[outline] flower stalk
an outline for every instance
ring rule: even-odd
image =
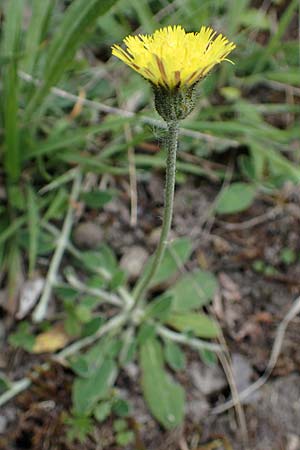
[[[150,286],[153,279],[158,270],[166,249],[168,242],[168,237],[170,230],[172,221],[175,185],[176,165],[176,160],[178,144],[179,120],[175,120],[167,123],[167,153],[166,170],[164,208],[162,228],[158,246],[152,258],[150,265],[150,269],[145,273],[137,284],[133,292],[133,297],[136,304],[142,296],[146,294],[147,290]]]
[[[150,82],[154,93],[156,110],[165,121],[167,125],[167,151],[166,176],[164,198],[164,208],[162,229],[158,246],[145,271],[133,290],[133,299],[132,310],[136,309],[137,305],[146,294],[154,279],[164,255],[168,242],[168,237],[172,221],[176,166],[176,158],[178,143],[179,122],[190,114],[195,105],[196,89],[198,84],[211,70],[217,64],[225,60],[230,61],[226,58],[236,46],[224,36],[216,33],[212,28],[203,26],[195,33],[186,32],[180,25],[165,27],[155,31],[152,35],[127,36],[123,41],[125,45],[125,49],[115,43],[112,48],[112,53],[144,78]]]

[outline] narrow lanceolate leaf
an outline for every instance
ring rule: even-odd
[[[157,285],[167,280],[171,277],[175,275],[183,266],[190,256],[192,252],[192,243],[190,239],[183,237],[184,238],[179,238],[170,243],[166,250],[158,271],[154,277],[152,281],[153,286]],[[153,257],[151,257],[146,265],[145,269],[144,276],[146,276],[151,266],[151,262]]]
[[[3,57],[8,58],[9,63],[5,65],[3,71],[3,90],[4,94],[3,111],[5,135],[5,167],[8,179],[8,182],[16,182],[20,175],[19,139],[18,120],[18,104],[19,86],[17,73],[18,67],[18,55],[20,55],[20,36],[24,3],[23,0],[6,0],[5,5],[5,19],[3,28],[2,49],[1,48]]]
[[[44,68],[44,74],[42,74],[43,82],[36,91],[31,100],[26,110],[27,119],[40,108],[51,87],[59,81],[62,75],[68,67],[74,56],[76,51],[82,43],[95,24],[99,16],[103,15],[118,0],[74,0],[69,7],[64,15],[63,20],[56,32],[50,44]]]
[[[210,272],[197,269],[195,271],[185,275],[168,291],[173,297],[172,310],[175,311],[187,311],[193,309],[198,308],[207,304],[211,301],[218,287],[218,282],[215,276]]]
[[[33,75],[34,71],[35,63],[38,57],[42,42],[46,34],[47,30],[47,25],[49,21],[49,17],[55,5],[56,0],[33,0],[32,5],[32,11],[31,18],[29,26],[27,30],[26,37],[24,57],[22,63],[22,69],[26,72]]]
[[[186,367],[185,366],[186,361],[184,352],[181,349],[179,345],[172,341],[168,341],[165,343],[164,352],[165,359],[167,363],[172,369],[176,371],[182,370]]]
[[[173,381],[171,377],[165,372],[163,364],[163,355],[161,346],[159,342],[156,338],[148,338],[140,348],[140,361],[142,372],[142,387],[145,400],[153,416],[167,429],[174,428],[182,423],[184,416],[185,397],[183,388],[177,383]]]
[[[203,338],[216,338],[220,333],[219,327],[216,322],[203,313],[189,312],[182,312],[178,313],[173,313],[168,317],[167,322],[171,327],[181,332],[192,332],[195,336]]]
[[[84,143],[88,138],[93,136],[98,133],[103,133],[106,131],[118,130],[125,122],[129,122],[127,118],[122,118],[119,117],[104,121],[100,124],[87,127],[77,130],[73,129],[60,133],[56,136],[51,136],[41,143],[36,144],[22,155],[24,161],[30,158],[37,157],[45,155],[49,155],[60,150],[69,148]]]
[[[37,203],[37,199],[33,190],[31,186],[29,186],[27,192],[27,216],[28,220],[29,242],[29,255],[28,253],[29,261],[29,274],[33,273],[35,268],[38,251],[39,235],[40,231],[39,220],[39,213]]]

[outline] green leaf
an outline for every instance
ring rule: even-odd
[[[8,64],[4,66],[2,77],[2,96],[1,103],[3,106],[4,132],[5,139],[4,148],[4,166],[6,171],[7,181],[10,183],[17,182],[19,178],[21,170],[21,162],[19,141],[18,104],[19,90],[18,67],[18,59],[14,57],[20,52],[22,21],[24,4],[23,0],[7,0],[4,4],[4,15],[5,19],[3,24],[2,33],[2,52],[3,56],[9,58]]]
[[[253,153],[257,153],[258,152],[267,159],[268,163],[268,169],[271,174],[275,177],[281,177],[284,181],[289,180],[293,181],[295,183],[299,183],[300,179],[300,170],[299,166],[285,158],[282,154],[275,150],[271,148],[266,147],[259,142],[255,141],[252,141],[250,146]]]
[[[8,378],[1,372],[0,373],[0,395],[11,387],[11,384]]]
[[[173,302],[173,295],[168,294],[170,293],[165,293],[152,301],[148,304],[145,310],[145,317],[155,318],[160,320],[163,321],[167,318],[168,315],[171,310]]]
[[[116,419],[113,424],[113,427],[114,431],[119,432],[121,432],[127,429],[127,421],[123,419]]]
[[[21,322],[20,322],[15,333],[10,334],[9,338],[9,342],[12,346],[20,348],[22,348],[27,351],[30,352],[32,351],[35,341],[35,337],[31,332],[29,323],[25,321]]]
[[[72,154],[75,158],[73,147],[79,146],[86,142],[88,138],[97,134],[120,129],[124,123],[127,123],[124,118],[116,117],[105,120],[98,125],[81,128],[77,130],[66,131],[64,130],[58,134],[50,135],[47,139],[42,142],[37,142],[22,155],[23,160],[25,161],[31,158],[46,155],[50,155],[58,151],[72,148]],[[92,167],[94,162],[90,155],[85,159],[90,162]],[[78,155],[78,162],[84,164],[82,163],[86,160]],[[63,174],[62,179],[66,178],[66,174]],[[52,184],[57,186],[57,182]]]
[[[283,248],[280,253],[280,258],[282,262],[286,265],[288,265],[293,264],[296,260],[296,254],[294,250],[290,248]]]
[[[103,402],[102,401],[99,405],[98,404],[94,410],[94,416],[97,421],[102,422],[110,415],[112,407],[111,402],[107,401]]]
[[[109,286],[110,290],[114,291],[120,287],[125,284],[127,275],[126,274],[123,270],[119,269],[117,269],[113,275],[111,280],[110,281]]]
[[[69,364],[70,362],[70,368],[73,370],[75,374],[79,375],[81,377],[88,378],[90,374],[88,364],[84,357],[80,355],[78,356],[76,356],[70,359]]]
[[[106,270],[109,274],[114,274],[118,267],[117,260],[113,251],[109,246],[103,245],[96,251],[86,251],[81,253],[81,259],[87,268],[95,272],[95,268],[101,268]]]
[[[152,282],[152,286],[157,285],[165,281],[175,274],[185,263],[189,258],[192,252],[192,244],[190,238],[179,238],[170,243],[166,250],[165,254],[157,272]],[[145,270],[145,276],[150,269],[151,263],[153,256],[148,261]]]
[[[80,198],[86,205],[87,206],[91,208],[100,208],[102,207],[109,202],[116,196],[116,192],[111,190],[107,190],[103,191],[98,191],[84,192],[80,194]]]
[[[299,73],[299,69],[294,69],[290,68],[292,69],[286,70],[267,72],[264,76],[264,77],[270,80],[271,80],[283,83],[290,85],[299,86],[300,84]]]
[[[186,360],[184,352],[181,350],[180,346],[175,343],[172,341],[168,340],[165,344],[164,349],[164,353],[165,359],[167,363],[173,370],[177,371],[182,370],[185,368]]]
[[[210,272],[198,269],[193,272],[184,276],[176,283],[174,287],[167,291],[171,293],[173,297],[172,310],[177,311],[186,311],[191,309],[200,307],[209,303],[212,299],[218,287],[218,282],[215,276]]]
[[[218,360],[215,352],[210,351],[212,350],[204,349],[205,348],[201,349],[200,348],[199,353],[200,357],[205,364],[209,366],[214,366],[216,365]]]
[[[183,388],[177,383],[173,381],[171,377],[164,371],[163,362],[163,358],[161,346],[157,339],[153,338],[148,340],[140,347],[140,364],[142,371],[142,387],[145,400],[152,414],[166,429],[171,429],[181,424],[184,417],[184,413],[185,397]]]
[[[78,296],[79,295],[77,290],[74,288],[68,285],[57,285],[54,290],[59,299],[64,300],[70,300],[74,301]]]
[[[263,70],[265,66],[268,62],[269,58],[275,54],[277,49],[281,49],[283,38],[284,33],[285,33],[292,18],[296,9],[298,8],[299,4],[298,0],[291,0],[287,5],[280,17],[279,23],[277,25],[276,31],[272,34],[270,38],[266,47],[264,47],[264,52],[262,53],[262,57],[257,59],[255,68],[254,69],[255,72],[259,72]]]
[[[243,211],[247,209],[251,206],[253,202],[255,197],[256,191],[254,186],[249,184],[240,182],[241,183],[233,183],[228,187],[223,190],[220,194],[215,205],[215,209],[218,214],[230,214],[239,212]]]
[[[181,312],[179,313],[174,313],[170,315],[167,321],[168,324],[175,329],[181,332],[192,332],[195,336],[203,338],[215,338],[219,336],[220,331],[219,327],[216,322],[203,313],[189,312]]]
[[[87,306],[80,303],[75,308],[75,312],[76,316],[80,323],[86,324],[87,323],[92,319],[92,313],[91,309],[87,307]]]
[[[81,335],[83,337],[85,337],[93,335],[100,327],[105,321],[102,317],[94,317],[87,323],[83,325]]]
[[[77,378],[74,383],[73,386],[72,396],[74,408],[76,414],[89,414],[95,404],[106,396],[110,388],[114,382],[117,374],[117,367],[115,362],[111,359],[107,358],[103,363],[90,378]]]
[[[81,331],[82,328],[81,323],[76,315],[75,310],[70,310],[72,311],[68,311],[67,316],[64,322],[64,327],[68,335],[72,336],[73,337],[77,337],[80,335]]]
[[[129,430],[128,431],[124,431],[117,434],[116,439],[116,443],[121,446],[126,446],[134,442],[135,438],[135,434],[133,431]]]
[[[86,352],[84,356],[89,366],[90,373],[93,374],[97,371],[100,366],[104,363],[106,359],[111,359],[117,357],[122,347],[122,341],[116,338],[112,338],[111,336],[106,336],[99,341],[95,344]]]
[[[155,329],[154,325],[151,324],[146,322],[147,323],[142,323],[138,330],[137,339],[138,344],[142,345],[149,339],[153,338],[155,335]]]
[[[68,196],[67,191],[63,188],[62,188],[58,190],[58,191],[55,195],[43,217],[43,220],[46,222],[52,219],[62,219],[64,215],[67,208],[68,202]]]
[[[92,432],[93,428],[93,424],[92,423],[91,418],[85,415],[76,415],[66,419],[65,423],[68,425],[67,434],[67,439],[72,442],[73,441],[77,439],[82,443],[84,442],[87,437],[88,434]]]
[[[120,417],[126,417],[129,415],[130,411],[130,407],[129,403],[125,400],[121,398],[118,398],[113,402],[112,407],[112,411],[117,415]]]
[[[25,218],[21,217],[17,219],[16,219],[0,233],[0,245],[1,245],[5,242],[17,231],[19,232],[21,227],[25,222]]]
[[[268,15],[262,10],[253,8],[249,8],[248,10],[244,11],[240,19],[240,23],[245,26],[248,26],[253,29],[266,30],[270,30],[272,27],[271,17]]]
[[[29,274],[32,275],[35,269],[38,252],[40,227],[39,222],[39,215],[38,204],[36,196],[34,191],[32,187],[28,185],[27,194],[27,207],[28,221],[29,243],[29,251],[28,255],[29,261]]]
[[[49,18],[53,9],[55,5],[55,0],[33,0],[31,20],[26,33],[25,56],[22,62],[22,69],[26,72],[32,75],[34,74],[35,63],[36,63],[39,53],[41,49],[42,42],[44,38],[47,31],[47,26],[49,22]]]

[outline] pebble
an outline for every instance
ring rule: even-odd
[[[206,397],[196,399],[196,395],[192,395],[193,399],[187,402],[186,407],[186,412],[188,417],[190,417],[194,424],[195,423],[199,422],[201,423],[207,416],[209,412],[210,407],[209,404],[205,398]]]
[[[205,365],[200,362],[195,361],[190,364],[189,371],[193,383],[196,388],[205,395],[210,395],[219,392],[227,386],[227,381],[224,374],[220,367],[216,365],[210,367]]]
[[[126,253],[122,257],[120,261],[120,267],[127,272],[131,281],[136,280],[141,273],[149,255],[147,251],[143,247],[139,246],[132,246],[126,250]]]
[[[103,240],[103,232],[101,228],[96,224],[92,222],[82,222],[76,226],[73,234],[73,238],[74,242],[78,247],[83,248],[94,249],[100,245]]]

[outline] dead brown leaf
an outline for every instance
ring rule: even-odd
[[[36,337],[35,345],[34,346],[32,352],[36,354],[45,353],[52,353],[58,350],[63,348],[67,345],[70,340],[70,336],[67,335],[65,331],[62,322],[53,326],[50,330],[43,332]]]

